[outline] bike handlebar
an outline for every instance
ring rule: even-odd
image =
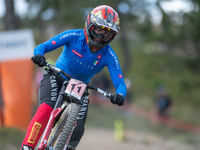
[[[60,73],[62,73],[66,78],[70,79],[73,78],[62,70],[52,65],[47,62],[45,64],[46,68],[47,67],[55,72]]]
[[[86,84],[88,89],[91,89],[96,91],[104,96],[109,98],[112,99],[113,99],[114,96],[112,94],[105,91],[101,89],[91,85],[87,84]],[[47,67],[57,73],[62,73],[65,77],[69,79],[74,78],[72,77],[68,74],[66,73],[62,70],[53,65],[52,65],[47,62],[46,62],[44,66]]]

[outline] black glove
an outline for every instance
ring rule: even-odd
[[[34,63],[38,65],[39,67],[43,67],[45,65],[46,59],[45,57],[39,54],[36,55],[31,58],[31,59],[33,62]]]
[[[124,99],[122,94],[115,94],[113,98],[111,99],[110,99],[113,104],[117,104],[119,106],[125,105],[124,104],[125,99]]]

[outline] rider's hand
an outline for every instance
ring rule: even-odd
[[[34,63],[38,65],[39,67],[43,67],[45,65],[46,59],[45,57],[39,54],[36,55],[31,58],[31,59],[33,62]]]
[[[111,98],[111,102],[114,104],[116,104],[120,106],[124,105],[124,102],[125,100],[122,94],[115,94],[113,98],[112,100]]]

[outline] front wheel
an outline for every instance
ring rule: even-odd
[[[77,119],[79,112],[79,107],[78,105],[74,103],[70,103],[64,111],[61,116],[59,120],[55,125],[55,126],[51,132],[48,142],[47,147],[53,147],[54,149],[55,150],[63,150],[64,147],[67,141],[70,137]]]

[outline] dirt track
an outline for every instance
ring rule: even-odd
[[[125,140],[122,142],[116,142],[114,138],[114,131],[110,130],[100,129],[90,128],[86,128],[85,133],[78,147],[77,146],[77,150],[198,150],[200,149],[196,146],[192,145],[186,145],[175,140],[170,140],[162,139],[159,137],[157,137],[153,134],[148,134],[148,135],[140,133],[133,132],[127,131],[125,133]]]

